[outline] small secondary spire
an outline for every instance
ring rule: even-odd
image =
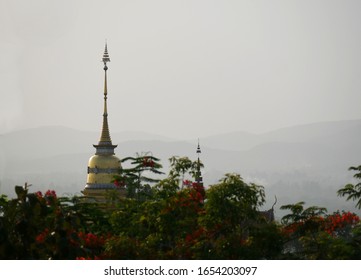
[[[203,180],[201,172],[201,164],[200,160],[199,155],[201,152],[199,140],[198,138],[198,144],[196,153],[198,154],[197,165],[197,169],[195,179],[196,183],[197,183],[202,186],[203,186]]]

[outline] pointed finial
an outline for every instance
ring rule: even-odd
[[[105,48],[102,60],[105,66],[104,68],[106,71],[106,63],[109,62],[110,62],[110,60],[107,48],[107,43],[105,43]]]
[[[198,144],[197,149],[197,153],[201,153],[200,145],[199,141],[199,137],[198,139]]]
[[[105,48],[103,58],[102,60],[104,64],[104,75],[105,73],[104,80],[104,105],[103,122],[102,131],[99,143],[99,146],[102,142],[103,144],[112,145],[109,130],[108,121],[107,116],[108,118],[107,105],[107,94],[108,96],[107,89],[107,70],[108,68],[106,64],[108,62],[110,62],[110,60],[107,48],[107,43],[105,43]]]

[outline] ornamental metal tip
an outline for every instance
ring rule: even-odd
[[[200,153],[201,153],[200,145],[199,140],[198,138],[198,142],[197,151],[195,152]]]
[[[105,65],[106,65],[107,62],[110,62],[110,60],[107,48],[107,43],[105,43],[105,48],[102,60]]]

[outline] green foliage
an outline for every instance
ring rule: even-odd
[[[190,160],[188,157],[182,157],[174,156],[170,158],[169,157],[170,167],[169,178],[172,178],[173,180],[178,182],[178,185],[181,185],[182,190],[184,188],[184,184],[185,176],[188,173],[194,180],[197,173],[198,163],[200,166],[200,168],[203,168],[203,164],[201,162],[195,161]]]
[[[280,228],[276,223],[269,222],[260,215],[259,208],[265,203],[265,194],[263,186],[260,186],[253,183],[246,184],[239,174],[227,174],[216,185],[212,185],[206,192],[206,198],[203,215],[199,217],[199,223],[204,230],[203,235],[196,244],[197,250],[197,257],[204,259],[257,259],[262,258],[273,259],[279,257],[282,249],[283,241]]]
[[[313,218],[327,213],[327,209],[323,207],[313,206],[304,209],[303,204],[304,206],[305,202],[297,202],[299,203],[286,205],[280,207],[281,210],[290,210],[291,212],[292,213],[286,215],[281,219],[282,223],[287,224],[298,222],[302,222],[309,221]]]
[[[120,171],[120,175],[115,176],[114,183],[119,187],[126,187],[127,191],[127,198],[133,198],[139,200],[146,200],[152,196],[152,190],[151,185],[160,181],[161,180],[154,178],[148,176],[151,175],[158,175],[165,174],[159,170],[163,167],[159,162],[160,161],[158,158],[154,157],[148,153],[144,153],[142,154],[138,154],[134,157],[127,157],[121,160],[122,164],[129,162],[132,167],[126,168],[122,168]]]
[[[236,226],[245,227],[251,222],[249,221],[258,218],[258,208],[263,205],[265,201],[265,194],[263,186],[260,186],[252,183],[248,184],[243,181],[239,174],[226,174],[225,177],[220,180],[220,183],[212,186],[208,189],[206,194],[207,200],[205,207],[207,214],[205,218],[206,224],[213,227],[216,225],[221,225],[225,230],[232,229]]]
[[[160,181],[159,183],[154,186],[154,197],[157,199],[166,199],[171,197],[175,195],[179,189],[178,182],[173,178],[169,177]]]
[[[96,253],[101,253],[100,246],[95,246],[94,241],[100,239],[89,234],[88,230],[93,230],[100,233],[103,227],[106,228],[107,223],[104,219],[98,208],[87,204],[79,203],[77,199],[57,198],[55,191],[47,191],[43,196],[40,192],[34,193],[30,193],[27,183],[24,187],[16,186],[15,190],[18,198],[8,200],[2,197],[1,202],[0,233],[0,259],[74,259],[78,257],[86,257],[90,256],[94,257]]]
[[[358,230],[360,225],[358,216],[349,212],[338,212],[328,215],[325,208],[314,206],[304,209],[304,202],[297,202],[299,203],[282,206],[281,209],[290,210],[290,214],[285,215],[282,219],[284,225],[283,229],[285,240],[283,257],[289,259],[357,259],[360,257],[359,250],[361,245],[359,241],[361,236]]]
[[[361,165],[357,167],[350,167],[349,170],[357,171],[359,173],[354,174],[354,178],[355,178],[360,181],[356,184],[349,184],[345,185],[342,189],[338,190],[337,194],[340,196],[347,196],[346,200],[353,200],[353,201],[357,200],[356,207],[360,208],[361,210]]]
[[[149,174],[155,175],[161,174],[159,161],[155,158],[146,154],[122,160],[130,163],[131,168],[123,169],[122,173],[116,180],[119,184],[124,183],[129,190],[127,198],[119,198],[115,193],[109,192],[109,204],[94,204],[86,202],[83,197],[58,197],[54,191],[29,193],[29,185],[15,187],[16,199],[8,199],[5,195],[0,196],[0,259],[361,259],[361,226],[359,217],[351,212],[336,212],[328,215],[325,208],[317,206],[306,207],[304,202],[285,205],[280,208],[289,211],[282,219],[280,223],[266,219],[260,209],[265,203],[265,187],[252,183],[246,183],[239,174],[227,174],[216,184],[206,189],[200,184],[185,180],[185,176],[198,168],[193,162],[186,158],[172,157],[170,174],[163,180],[149,178]]]

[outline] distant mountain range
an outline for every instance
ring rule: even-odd
[[[220,134],[208,137],[202,139],[202,144],[215,149],[243,151],[248,150],[259,145],[271,142],[293,143],[308,142],[329,137],[336,136],[340,134],[347,133],[348,130],[357,130],[361,125],[361,120],[351,120],[349,121],[325,122],[294,126],[275,130],[261,134],[254,134],[238,131],[225,134]]]
[[[226,172],[239,172],[245,180],[261,184],[266,187],[267,201],[266,208],[273,204],[275,194],[278,199],[278,206],[305,200],[308,205],[327,206],[329,210],[344,209],[355,211],[353,202],[346,202],[344,198],[337,197],[336,191],[347,183],[352,182],[352,173],[348,170],[349,166],[361,165],[361,120],[329,122],[290,127],[261,134],[253,134],[242,132],[236,132],[211,136],[200,139],[202,151],[201,158],[205,166],[203,171],[205,184],[210,185],[216,183]],[[0,135],[0,192],[13,196],[13,187],[27,181],[33,184],[34,190],[54,189],[61,194],[77,194],[85,187],[87,162],[89,158],[95,151],[91,144],[97,144],[99,133],[83,131],[58,126],[29,129]],[[186,140],[180,141],[157,135],[139,132],[111,133],[113,143],[119,145],[116,150],[117,156],[121,158],[143,152],[150,152],[162,160],[164,171],[168,172],[168,158],[174,155],[187,156],[192,159],[196,159],[197,140]]]

